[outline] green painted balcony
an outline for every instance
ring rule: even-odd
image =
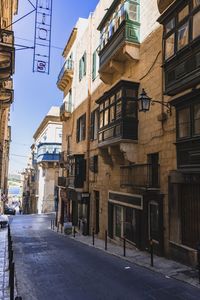
[[[110,7],[97,29],[101,32],[100,37],[100,44],[98,50],[100,62],[99,69],[100,77],[104,83],[112,84],[113,74],[116,72],[123,75],[125,67],[125,63],[128,61],[135,62],[139,60],[140,38],[139,7],[139,0],[131,1],[133,0],[126,0],[122,1],[115,0]]]

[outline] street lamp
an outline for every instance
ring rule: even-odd
[[[169,102],[154,100],[148,96],[144,89],[142,89],[142,91],[140,95],[139,94],[138,103],[139,111],[141,112],[145,112],[149,111],[150,107],[150,105],[153,105],[154,103],[158,103],[163,106],[167,107],[167,114],[168,112],[171,116],[171,104]]]

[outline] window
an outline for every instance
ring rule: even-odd
[[[98,117],[99,115],[99,109],[97,109],[92,112],[91,113],[90,129],[90,140],[96,140],[97,138],[99,123],[98,125],[99,121]]]
[[[179,50],[188,44],[188,34],[189,24],[188,22],[186,23],[179,28],[178,33],[178,50]]]
[[[194,15],[193,20],[193,39],[198,38],[196,37],[200,36],[200,11],[199,11]]]
[[[96,78],[98,74],[99,64],[99,57],[97,51],[97,50],[93,53],[93,57],[92,72],[92,80],[94,81]]]
[[[200,135],[200,103],[199,101],[197,102],[192,103],[186,107],[178,109],[177,110],[177,135],[178,139],[196,137],[194,136]]]
[[[168,19],[164,25],[164,30],[165,52],[165,59],[167,60],[171,58],[175,54],[186,46],[198,37],[200,37],[200,0],[188,0],[188,5],[184,6],[183,5],[180,9],[176,9],[173,16],[169,19]]]
[[[77,133],[76,131],[77,137],[77,143],[81,141],[85,140],[86,134],[86,114],[82,115],[77,121]]]
[[[195,106],[194,104],[194,134],[196,135],[200,135],[200,104],[196,104]]]
[[[80,60],[79,63],[79,81],[83,80],[82,79],[86,74],[86,51]]]
[[[190,112],[189,108],[185,108],[178,111],[178,137],[181,138],[189,137],[190,133]]]

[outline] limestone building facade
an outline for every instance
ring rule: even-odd
[[[194,163],[186,168],[187,174],[191,167],[196,175],[190,180],[198,180],[198,130],[199,126],[198,103],[191,111],[197,110],[192,126],[196,126],[195,146],[189,135],[187,143],[183,140],[179,147],[177,141],[177,99],[175,95],[186,89],[177,79],[176,87],[170,72],[178,59],[172,49],[173,37],[185,32],[183,28],[180,34],[172,25],[170,12],[177,22],[175,11],[179,1],[159,1],[131,0],[100,0],[95,10],[85,21],[85,30],[78,37],[79,27],[77,23],[64,50],[64,58],[66,62],[73,57],[72,64],[59,75],[57,84],[64,94],[64,101],[60,109],[60,115],[63,125],[62,155],[60,160],[59,189],[59,219],[61,223],[69,221],[85,234],[90,234],[94,230],[103,239],[107,230],[110,239],[120,242],[124,236],[139,249],[144,250],[149,247],[149,241],[153,240],[155,251],[161,255],[172,256],[189,263],[196,263],[196,250],[195,245],[200,237],[198,228],[193,241],[193,248],[181,242],[180,233],[175,233],[174,226],[180,228],[180,207],[178,207],[180,191],[178,192],[184,176],[179,170],[178,163],[187,156],[189,144],[192,149]],[[188,2],[188,12],[183,11],[183,20],[191,21],[188,16],[192,13],[195,17],[193,28],[197,46],[199,34],[194,28],[199,24],[198,12],[200,7],[198,1],[192,4]],[[147,94],[146,98],[153,104],[145,114],[140,105],[144,89]],[[184,123],[185,115],[180,117],[180,126],[187,127]],[[195,201],[199,200],[199,186],[196,182],[197,197]],[[191,90],[193,86],[191,73],[190,81],[187,85]],[[189,198],[193,199],[193,181]],[[196,226],[199,228],[199,219],[196,214]],[[66,103],[66,99],[70,99],[70,110]],[[168,78],[168,84],[165,72],[169,72]],[[190,220],[188,215],[183,222]],[[194,83],[198,81],[197,72]],[[195,64],[197,69],[198,53]],[[185,151],[181,153],[183,144]],[[198,94],[196,90],[192,92]]]
[[[31,204],[37,208],[35,213],[46,213],[55,211],[57,206],[56,201],[56,189],[58,177],[59,159],[60,154],[61,150],[62,132],[62,123],[60,122],[59,111],[59,107],[51,107],[48,113],[45,117],[36,131],[34,135],[34,145],[32,145],[33,164],[34,174],[34,185],[35,204]],[[34,201],[31,197],[31,195],[29,192],[29,202],[30,200]]]
[[[14,38],[14,34],[11,26],[14,14],[17,14],[18,6],[18,0],[2,0],[0,4],[0,187],[1,193],[5,200],[5,195],[7,195],[8,168],[9,156],[9,149],[11,137],[11,129],[9,125],[9,118],[10,106],[14,99],[13,88],[12,76],[14,72],[15,60]],[[3,211],[3,204],[0,200],[0,211]]]

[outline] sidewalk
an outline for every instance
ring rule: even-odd
[[[107,250],[105,250],[105,241],[98,239],[95,235],[94,246],[93,245],[92,236],[84,236],[77,232],[75,238],[71,235],[70,238],[77,241],[102,250],[108,253],[119,257],[126,260],[127,262],[131,262],[135,264],[149,269],[156,272],[163,274],[167,278],[174,278],[183,281],[196,287],[200,288],[198,276],[198,270],[192,268],[177,262],[161,257],[154,255],[154,265],[155,266],[151,267],[151,263],[150,254],[145,251],[141,251],[136,248],[132,247],[130,248],[126,247],[126,257],[122,256],[124,255],[123,250],[123,246],[116,245],[108,240],[107,246]]]
[[[8,253],[7,248],[8,250],[7,233],[7,228],[0,228],[0,300],[8,300],[10,299],[9,280],[8,261]]]

